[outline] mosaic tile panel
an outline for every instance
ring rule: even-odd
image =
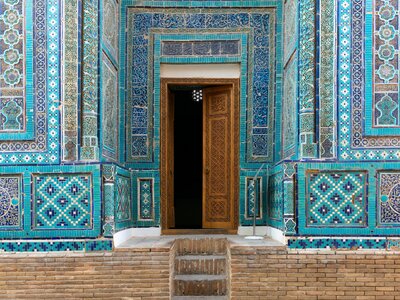
[[[59,32],[59,1],[55,0],[35,0],[33,3],[33,45],[32,49],[33,65],[33,69],[26,73],[33,75],[33,80],[30,84],[34,87],[34,97],[33,101],[34,111],[35,134],[34,139],[17,141],[16,138],[10,138],[10,141],[4,141],[0,142],[0,164],[33,163],[58,162],[59,158],[59,104],[60,95],[59,92],[59,80],[60,76],[59,71],[60,52],[58,48],[60,35]]]
[[[399,1],[393,0],[378,0],[374,2],[374,13],[373,52],[373,71],[372,75],[374,84],[373,85],[374,125],[381,127],[393,127],[400,126],[399,91],[399,71],[398,67],[399,55],[399,39],[398,35],[399,25]]]
[[[281,143],[282,151],[282,158],[290,158],[295,154],[297,141],[298,132],[297,123],[297,70],[298,72],[297,64],[297,59],[293,58],[284,69],[284,89],[282,101],[282,145]]]
[[[316,157],[317,153],[317,148],[314,141],[315,137],[315,54],[316,43],[315,34],[315,0],[305,0],[300,2],[300,25],[299,62],[299,109],[300,131],[300,157],[311,158]]]
[[[366,192],[365,188],[367,176],[367,172],[333,171],[307,171],[306,206],[307,226],[328,227],[348,226],[350,227],[365,226],[367,223],[367,213]]]
[[[103,6],[102,13],[103,11],[102,30],[102,40],[111,56],[118,62],[118,39],[119,35],[117,34],[119,31],[119,3],[115,0],[103,0]]]
[[[166,9],[162,10],[153,8],[150,14],[148,9],[128,8],[127,27],[127,48],[132,50],[127,53],[127,78],[128,84],[126,96],[128,100],[128,121],[129,127],[127,131],[127,161],[132,162],[153,162],[153,127],[151,114],[153,110],[152,87],[152,62],[148,61],[148,57],[152,57],[151,39],[148,38],[155,29],[163,29],[164,34],[179,30],[201,34],[222,32],[227,29],[252,29],[254,33],[253,42],[249,43],[251,50],[248,60],[253,62],[254,74],[249,79],[252,86],[249,90],[249,119],[253,121],[249,123],[249,160],[265,160],[271,158],[272,154],[268,149],[269,141],[273,136],[272,125],[274,121],[273,110],[266,109],[274,102],[274,83],[269,79],[275,76],[274,45],[271,41],[275,40],[274,25],[274,15],[266,9],[261,10],[253,9],[224,9],[222,15],[221,10],[205,9],[200,10],[192,9]]]
[[[391,250],[398,251],[400,250],[400,239],[388,239],[387,242],[387,250]]]
[[[320,48],[319,79],[319,143],[320,157],[326,159],[336,157],[337,134],[336,133],[336,92],[337,88],[336,83],[336,35],[336,19],[337,17],[336,0],[319,0],[320,10],[320,25],[319,46]]]
[[[377,220],[378,226],[400,226],[400,172],[392,171],[393,172],[379,171],[378,174],[378,180],[377,213]]]
[[[139,206],[138,211],[139,213],[138,220],[154,220],[154,180],[151,178],[138,178],[138,204]]]
[[[367,110],[371,111],[372,105],[369,99],[374,94],[369,89],[372,85],[370,73],[368,71],[371,66],[371,62],[368,58],[369,49],[372,49],[372,43],[371,48],[365,49],[372,37],[372,32],[370,36],[365,36],[365,32],[371,29],[372,25],[366,25],[369,19],[366,20],[367,9],[372,8],[372,1],[368,1],[366,6],[364,1],[358,0],[341,0],[339,7],[339,44],[338,64],[339,92],[338,104],[339,116],[339,155],[342,160],[398,160],[400,157],[400,152],[397,148],[400,144],[400,139],[393,135],[398,134],[390,128],[387,128],[383,131],[371,127],[372,123],[367,119],[372,116]],[[368,10],[368,18],[373,15]]]
[[[118,124],[119,120],[118,115],[119,108],[118,85],[118,72],[106,55],[102,54],[102,118],[102,155],[106,158],[114,161],[118,159],[118,144],[119,140],[118,135]]]
[[[21,214],[23,205],[22,200],[22,180],[21,176],[17,175],[4,175],[0,177],[0,229],[4,229],[8,230],[13,229],[17,229],[21,227],[23,222],[22,219],[22,214]]]
[[[130,178],[124,176],[116,175],[115,187],[116,191],[115,216],[115,221],[118,223],[132,220],[132,205],[131,196],[130,192],[131,192]]]
[[[262,178],[246,177],[246,197],[245,201],[246,213],[246,219],[253,219],[255,214],[256,219],[262,218],[263,207],[262,198]]]
[[[15,132],[20,132],[25,130],[26,117],[25,94],[26,71],[25,66],[26,61],[25,57],[26,53],[25,44],[26,37],[25,30],[25,1],[2,1],[0,4],[0,35],[1,37],[0,50],[0,133]]]
[[[296,233],[297,224],[295,218],[295,209],[296,211],[295,203],[296,187],[295,182],[295,178],[297,173],[296,168],[296,163],[284,163],[283,166],[283,197],[284,201],[283,205],[283,209],[284,229],[285,235],[292,235]]]
[[[108,237],[112,237],[115,231],[115,198],[114,200],[115,194],[115,165],[103,165],[103,191],[104,213],[103,236]]]
[[[79,62],[80,58],[80,47],[79,43],[80,37],[80,19],[78,15],[80,7],[80,0],[72,0],[64,7],[66,20],[64,28],[64,40],[69,42],[64,42],[64,54],[63,58],[64,62],[64,95],[63,118],[62,122],[63,128],[63,160],[68,161],[78,160],[78,151],[79,141],[78,132],[79,118],[78,114],[79,92],[80,66]]]
[[[296,49],[298,40],[298,0],[285,0],[284,7],[284,62],[282,63],[286,64]]]
[[[112,251],[113,249],[113,241],[111,240],[98,240],[88,241],[89,240],[85,241],[85,246],[84,250],[87,252],[100,251]]]
[[[283,190],[283,173],[279,172],[270,176],[268,182],[268,216],[270,220],[275,221],[279,223],[283,221],[283,197],[284,199]]]
[[[36,229],[68,230],[85,229],[91,229],[93,226],[92,213],[92,206],[93,202],[92,195],[92,176],[89,174],[72,174],[64,175],[42,174],[33,176],[34,193],[33,212],[33,227]]]
[[[212,57],[221,56],[238,56],[241,52],[241,46],[240,41],[235,41],[163,41],[161,48],[161,54],[165,56],[208,56]]]
[[[82,91],[82,122],[81,126],[82,130],[82,136],[81,159],[90,161],[99,159],[98,146],[98,64],[98,44],[99,40],[98,31],[98,0],[85,0],[85,4],[83,8],[83,38],[85,42],[83,43],[82,78],[82,82],[83,86]]]
[[[112,251],[113,247],[112,240],[81,240],[73,241],[68,240],[64,241],[0,241],[0,252],[64,252],[77,251],[81,252],[104,251]]]
[[[345,238],[341,239],[317,238],[301,238],[297,239],[288,239],[288,249],[319,249],[342,250],[346,250],[369,249],[386,249],[387,242],[386,239],[379,238],[377,239],[365,239]]]

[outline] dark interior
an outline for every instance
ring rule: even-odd
[[[202,131],[202,101],[194,101],[192,95],[192,89],[184,89],[182,90],[174,90],[175,108],[174,139],[174,160],[175,164],[174,173],[174,194],[175,216],[175,228],[180,229],[202,229]]]

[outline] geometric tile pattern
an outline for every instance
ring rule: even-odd
[[[262,218],[262,213],[263,209],[262,206],[262,178],[246,177],[246,192],[247,190],[246,199],[246,219],[253,219],[254,217],[254,212],[256,212],[256,216],[255,214],[256,219],[258,219]]]
[[[297,224],[295,220],[295,206],[296,186],[295,182],[296,172],[296,164],[292,163],[287,163],[283,165],[283,171],[284,175],[283,182],[283,196],[284,202],[283,207],[284,215],[283,213],[284,221],[284,231],[286,236],[295,234],[296,230]]]
[[[154,198],[153,189],[154,179],[152,178],[139,178],[138,181],[138,196],[139,214],[138,219],[139,221],[144,220],[153,220],[154,218]]]
[[[104,251],[112,251],[113,247],[113,243],[112,240],[91,240],[59,241],[24,241],[20,242],[12,241],[0,241],[0,252],[61,252],[77,251],[81,252]]]
[[[390,172],[382,171],[378,173],[378,187],[377,206],[377,220],[378,226],[400,226],[400,172]]]
[[[279,172],[269,177],[268,184],[268,209],[268,213],[269,219],[273,221],[277,221],[281,222],[283,219],[283,172]]]
[[[125,176],[117,175],[116,178],[116,192],[115,215],[115,220],[117,223],[120,222],[128,221],[132,220],[132,212],[131,189],[130,178]]]
[[[384,238],[371,239],[373,238],[362,239],[346,238],[341,239],[329,238],[300,238],[296,239],[288,239],[288,249],[318,249],[341,250],[346,250],[369,249],[387,249],[387,240]]]
[[[25,34],[24,17],[25,1],[2,1],[0,4],[0,34],[1,38],[0,49],[0,61],[1,65],[0,76],[0,133],[7,132],[11,132],[24,131],[25,127],[25,77]]]
[[[11,229],[17,227],[21,227],[22,221],[21,217],[22,203],[22,188],[21,190],[22,183],[21,176],[3,175],[0,178],[0,229]]]
[[[365,185],[367,176],[365,172],[337,171],[307,171],[307,178],[306,206],[307,220],[307,226],[329,227],[348,226],[354,227],[359,226],[365,226],[367,221],[367,213]]]
[[[183,30],[199,34],[222,33],[227,30],[250,30],[254,33],[248,47],[253,48],[247,58],[253,69],[253,74],[249,73],[249,81],[252,85],[247,92],[249,100],[247,100],[249,125],[248,131],[249,141],[247,157],[251,160],[264,161],[272,157],[272,152],[267,150],[271,144],[269,139],[273,137],[274,111],[274,86],[271,80],[275,75],[274,44],[275,35],[274,28],[274,13],[268,9],[245,8],[241,9],[227,8],[217,10],[208,8],[200,10],[188,8],[162,9],[146,9],[127,7],[127,15],[126,36],[128,48],[126,71],[127,80],[126,97],[128,114],[127,144],[127,162],[153,162],[153,127],[152,120],[153,102],[158,100],[153,98],[153,90],[151,86],[154,79],[152,75],[153,62],[147,58],[152,56],[153,49],[150,45],[152,31],[161,30],[165,34]],[[205,57],[209,56],[207,50],[205,55],[196,55]]]
[[[33,175],[34,193],[34,199],[33,208],[34,214],[33,227],[36,229],[55,229],[60,230],[91,229],[93,225],[92,214],[92,176],[88,174],[78,174],[58,175],[50,174],[44,175]]]
[[[32,121],[35,125],[35,135],[30,139],[18,141],[18,135],[7,133],[7,137],[2,137],[3,141],[0,142],[0,164],[13,163],[30,163],[57,162],[59,159],[58,155],[59,149],[58,143],[59,137],[59,108],[60,104],[59,83],[59,69],[60,52],[57,46],[60,42],[59,22],[60,4],[58,0],[34,0],[31,7],[25,0],[26,8],[32,8],[33,45],[30,49],[26,49],[30,58],[26,60],[27,67],[31,58],[34,62],[31,70],[27,70],[27,77],[30,73],[34,78],[26,82],[27,90],[29,86],[34,88],[33,99],[26,102],[27,108],[33,100],[33,107],[27,110],[34,113],[30,122],[27,122],[27,127]],[[9,3],[20,4],[20,1],[6,1]],[[18,49],[22,53],[22,49]],[[8,136],[9,141],[6,141]]]
[[[86,252],[99,251],[112,251],[113,249],[113,241],[111,240],[86,240],[85,243],[85,248],[84,248]]]
[[[103,178],[102,185],[104,212],[103,235],[105,237],[112,237],[114,233],[115,227],[115,165],[109,165],[103,164]]]

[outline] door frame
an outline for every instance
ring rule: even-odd
[[[239,170],[240,128],[240,80],[229,78],[223,79],[181,78],[161,78],[160,109],[160,184],[161,226],[162,234],[193,233],[211,233],[215,230],[215,233],[236,233],[239,221]],[[170,133],[172,119],[173,115],[168,113],[171,108],[169,87],[174,85],[205,85],[210,87],[221,86],[232,86],[233,96],[234,120],[231,133],[234,140],[234,156],[233,163],[235,172],[234,177],[234,186],[231,187],[232,193],[232,204],[234,208],[233,224],[233,228],[229,229],[217,229],[213,230],[207,229],[198,230],[176,229],[171,228],[171,218],[174,217],[168,204],[173,202],[173,174],[170,174],[170,164],[173,164],[173,154],[170,149],[173,138]]]

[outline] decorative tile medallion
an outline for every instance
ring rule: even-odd
[[[358,171],[313,171],[311,170],[306,173],[306,202],[307,226],[328,227],[336,227],[343,226],[354,227],[367,225],[367,204],[366,185],[367,173]]]
[[[90,229],[93,227],[92,212],[92,176],[88,174],[68,174],[62,175],[44,174],[33,175],[34,194],[33,211],[33,226],[36,230],[41,229],[73,230],[78,229]]]
[[[22,180],[21,176],[17,175],[1,175],[0,178],[0,230],[4,229],[8,230],[22,227],[22,218],[21,214],[22,208]]]
[[[377,198],[377,220],[378,226],[400,226],[400,172],[392,171],[379,171],[378,174],[378,184],[377,189],[378,193]]]

